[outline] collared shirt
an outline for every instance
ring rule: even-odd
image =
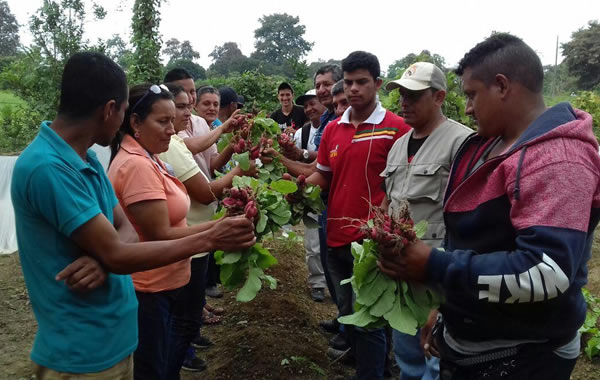
[[[415,223],[425,219],[428,223],[428,228],[422,240],[429,245],[436,248],[440,246],[445,234],[445,227],[443,217],[443,192],[447,183],[453,158],[461,145],[473,131],[467,127],[452,120],[444,120],[427,138],[413,157],[409,156],[408,148],[412,133],[408,133],[397,140],[388,154],[387,165],[380,175],[385,178],[386,194],[390,201],[389,210],[390,214],[398,211],[402,203],[406,200]]]
[[[154,155],[152,159],[147,151],[130,135],[125,135],[120,148],[109,169],[108,175],[113,185],[117,197],[129,220],[138,233],[140,241],[147,241],[139,226],[128,210],[128,206],[134,203],[151,200],[163,200],[167,202],[168,216],[171,227],[187,227],[186,217],[190,203],[185,187],[177,178],[168,173],[165,165]],[[186,285],[190,278],[190,259],[189,258],[158,268],[132,274],[134,285],[137,290],[143,292],[156,292],[175,289]]]
[[[353,107],[348,108],[337,123],[333,122],[325,129],[317,159],[317,168],[322,171],[331,172],[332,176],[329,190],[327,234],[327,245],[333,247],[342,246],[363,238],[357,226],[371,215],[370,206],[379,207],[385,195],[381,187],[383,180],[379,175],[385,167],[388,153],[395,141],[411,129],[402,118],[383,108],[379,102],[376,107],[370,116],[363,123],[356,127],[350,123],[350,115]]]
[[[175,175],[182,183],[197,175],[202,175],[208,183],[210,181],[199,168],[194,159],[192,154],[187,147],[181,137],[173,135],[167,152],[159,154],[160,159],[172,166]],[[198,224],[212,220],[217,207],[217,201],[213,202],[207,205],[199,202],[191,198],[191,204],[187,216],[187,221],[188,225],[193,225]],[[201,257],[207,255],[209,252],[203,252],[192,257]]]
[[[56,274],[85,253],[70,238],[73,232],[96,216],[102,213],[112,224],[113,220],[113,209],[118,204],[112,187],[93,151],[88,149],[86,162],[50,127],[51,122],[43,122],[37,137],[22,153],[15,164],[11,186],[11,193],[16,219],[17,239],[21,263],[29,296],[38,326],[30,358],[37,364],[60,372],[79,373],[98,372],[111,367],[132,353],[137,346],[137,302],[130,276],[109,273],[103,285],[87,293],[80,293],[70,290],[64,282],[55,281]]]
[[[203,136],[209,133],[211,130],[206,121],[202,117],[192,114],[190,126],[186,129],[178,133],[179,136],[184,139]],[[212,179],[213,177],[211,167],[212,160],[218,156],[217,144],[214,144],[204,151],[194,154],[194,159],[207,178]]]
[[[309,122],[311,126],[310,127],[308,140],[306,149],[309,151],[317,151],[317,148],[314,142],[315,138],[316,132],[318,128],[313,125]],[[300,149],[302,149],[302,133],[304,126],[303,128],[299,128],[295,133],[294,135],[294,139],[296,146]]]
[[[335,112],[330,111],[326,109],[324,113],[321,115],[320,120],[320,125],[315,134],[314,143],[316,147],[317,151],[320,145],[323,133],[326,127],[329,123],[337,118]]]

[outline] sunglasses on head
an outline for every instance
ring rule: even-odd
[[[168,88],[163,84],[158,85],[154,84],[155,85],[151,85],[144,95],[139,99],[131,109],[131,114],[135,110],[138,105],[151,93],[153,93],[157,95],[164,91],[169,92]]]

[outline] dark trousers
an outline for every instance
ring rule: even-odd
[[[344,325],[344,332],[353,349],[356,360],[356,378],[360,380],[365,379],[383,379],[383,375],[386,359],[386,335],[384,329],[366,329],[348,325]],[[336,296],[338,309],[340,315],[348,315],[353,313],[354,296],[351,284],[340,285],[341,281],[351,277],[353,272],[353,258],[350,245],[339,247],[330,247],[327,258],[329,271],[336,290]]]
[[[213,287],[220,283],[220,278],[219,280],[220,273],[220,269],[216,262],[214,258],[214,252],[210,252],[208,256],[207,267],[207,273],[205,279],[206,287]]]
[[[173,346],[169,348],[168,369],[168,373],[179,373],[191,343],[198,333],[202,322],[202,313],[205,302],[204,293],[206,285],[206,272],[208,260],[208,255],[200,258],[193,258],[191,261],[191,273],[190,282],[180,290],[173,307],[173,321],[172,332],[173,338]]]
[[[173,318],[172,309],[180,289],[151,293],[136,292],[138,303],[138,346],[134,354],[134,379],[139,380],[170,380],[179,378],[179,374],[168,373],[169,348],[173,346],[173,337],[172,332]]]
[[[326,231],[327,221],[327,209],[325,209],[319,217],[319,229],[320,251],[320,256],[321,262],[325,277],[327,286],[333,302],[337,304],[336,297],[336,291],[328,269],[328,262],[327,258],[328,254],[327,239]]]
[[[555,354],[551,350],[543,353],[537,353],[534,355],[518,355],[514,358],[509,358],[496,362],[486,363],[483,365],[468,367],[457,367],[442,358],[440,362],[440,380],[477,380],[481,379],[498,380],[520,380],[524,379],[531,380],[569,380],[577,359],[564,359]],[[505,375],[505,369],[503,366],[512,366],[513,364],[519,367],[508,375]]]

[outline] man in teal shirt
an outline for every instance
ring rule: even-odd
[[[197,252],[218,249],[233,251],[254,244],[253,223],[243,218],[229,218],[207,223],[205,231],[177,240],[140,243],[127,243],[137,237],[119,205],[111,185],[94,153],[89,149],[93,144],[108,145],[122,123],[128,95],[126,78],[122,68],[100,53],[77,53],[68,60],[63,73],[60,104],[57,117],[53,122],[44,122],[37,137],[24,151],[15,164],[11,187],[12,200],[15,211],[18,248],[26,283],[38,327],[30,358],[37,364],[36,373],[38,380],[54,378],[69,379],[79,374],[94,374],[92,378],[129,379],[133,377],[131,355],[137,345],[137,302],[130,276],[123,274],[155,268],[191,256]]]

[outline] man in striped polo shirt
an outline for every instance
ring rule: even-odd
[[[340,281],[352,277],[353,261],[350,244],[363,238],[358,228],[360,220],[367,220],[370,215],[370,205],[379,206],[385,195],[382,189],[383,179],[379,175],[386,165],[387,154],[396,140],[411,129],[398,115],[384,109],[377,100],[377,92],[381,86],[380,69],[377,57],[367,52],[357,51],[352,53],[341,62],[344,75],[344,90],[350,105],[339,120],[332,121],[325,129],[317,158],[317,170],[306,180],[329,190],[327,236],[329,270],[336,289],[337,303],[341,315],[353,314],[353,297],[351,284],[340,285]],[[356,357],[358,379],[382,379],[385,364],[386,346],[386,337],[383,329],[367,330],[346,325],[345,332]]]

